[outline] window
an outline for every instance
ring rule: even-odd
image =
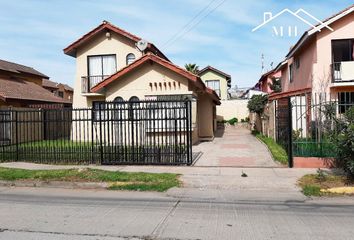
[[[93,113],[93,121],[96,121],[105,120],[106,106],[107,105],[103,102],[98,102],[96,101],[92,103]]]
[[[345,113],[350,107],[354,106],[354,92],[340,92],[339,94],[338,92],[338,96],[339,112],[340,114]]]
[[[128,65],[134,62],[136,58],[135,59],[135,55],[132,53],[131,53],[127,55],[126,60],[126,64]]]
[[[349,61],[353,61],[354,59],[354,39],[348,39],[344,40],[336,40],[332,41],[332,51],[333,63],[337,63]]]
[[[63,91],[59,91],[58,94],[59,97],[64,98],[64,92]]]
[[[298,69],[300,68],[300,59],[299,58],[295,58],[294,60],[295,68]]]
[[[91,88],[100,82],[105,78],[113,74],[117,71],[116,60],[116,55],[101,55],[97,56],[88,56],[88,76],[90,85],[90,89]]]
[[[139,100],[139,98],[135,96],[134,96],[129,99],[130,104],[129,107],[130,112],[129,110],[129,118],[132,119],[137,119],[138,112],[139,111],[134,109],[138,109],[140,105]]]
[[[294,68],[293,64],[290,64],[289,67],[289,81],[292,82],[293,82],[294,74]]]
[[[218,80],[207,80],[206,82],[206,86],[214,90],[218,95],[220,98],[221,93],[220,92],[220,81]]]

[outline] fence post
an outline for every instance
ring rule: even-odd
[[[193,161],[192,156],[192,115],[191,106],[191,102],[192,101],[188,100],[185,102],[186,112],[186,120],[187,138],[187,164],[190,165],[191,165]]]
[[[15,130],[16,128],[15,133],[16,149],[16,161],[19,161],[19,150],[18,135],[18,112],[19,111],[15,110]]]
[[[102,137],[102,109],[101,107],[102,103],[100,103],[102,102],[98,103],[99,119],[100,133],[99,141],[100,145],[100,160],[101,160],[100,164],[102,165],[103,161],[103,152]]]
[[[293,168],[293,141],[292,136],[293,138],[292,130],[293,126],[292,125],[292,110],[291,97],[288,97],[288,164],[289,168]]]

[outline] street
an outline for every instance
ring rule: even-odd
[[[102,239],[106,240],[117,239],[297,239],[352,239],[354,232],[354,205],[351,198],[328,200],[285,201],[277,201],[275,192],[273,200],[252,200],[245,197],[231,201],[220,198],[209,200],[196,197],[178,198],[159,193],[145,193],[56,189],[28,188],[0,188],[0,239],[33,240],[50,239],[72,239],[85,240]]]

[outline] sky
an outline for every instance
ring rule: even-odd
[[[195,63],[201,68],[210,65],[230,74],[232,78],[232,85],[240,87],[251,87],[257,82],[262,72],[262,53],[264,56],[264,71],[269,70],[283,60],[290,47],[296,43],[303,31],[309,28],[308,24],[289,14],[285,14],[256,31],[252,32],[254,28],[263,22],[264,12],[272,12],[273,16],[286,8],[294,12],[301,8],[319,19],[324,19],[353,4],[353,1],[345,0],[242,0],[129,0],[18,0],[12,1],[0,0],[0,59],[6,60],[30,66],[49,76],[51,80],[68,84],[73,86],[75,74],[75,58],[65,55],[63,49],[82,36],[106,20],[121,28],[153,43],[175,64],[182,66],[187,63]],[[298,36],[278,35],[281,25],[287,30],[289,26],[298,28]],[[314,20],[302,15],[312,25]]]

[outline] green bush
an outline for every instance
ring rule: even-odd
[[[268,96],[266,95],[254,95],[249,101],[247,106],[250,112],[253,112],[258,114],[262,114],[264,111],[266,105],[268,101]]]
[[[228,119],[228,123],[231,125],[235,125],[238,121],[238,119],[237,118],[233,118],[229,120]]]
[[[330,129],[329,134],[331,141],[334,145],[336,150],[336,154],[335,163],[336,167],[343,169],[347,174],[349,178],[354,179],[354,106],[349,108],[344,115],[344,118],[337,118],[331,111],[325,112],[326,117],[332,121],[327,123],[327,125],[330,126],[334,125],[335,127]]]
[[[321,188],[318,186],[311,185],[308,185],[304,186],[302,191],[305,196],[321,196]]]

